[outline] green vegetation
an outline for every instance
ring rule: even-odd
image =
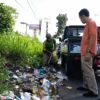
[[[42,44],[37,40],[39,39],[35,38],[34,39],[27,36],[23,36],[16,34],[12,33],[14,34],[5,35],[7,34],[0,35],[0,50],[1,56],[6,58],[6,60],[7,60],[13,64],[19,64],[23,65],[27,64],[29,65],[33,63],[38,64],[36,63],[40,63],[40,59],[36,56],[40,56],[42,51]],[[37,61],[34,61],[35,60]]]
[[[25,65],[29,65],[30,66],[34,64],[34,66],[36,66],[42,62],[42,45],[37,38],[34,38],[34,39],[27,36],[22,36],[18,34],[10,33],[12,34],[4,34],[0,35],[0,54],[1,58],[2,58],[4,59],[0,59],[0,94],[7,90],[9,90],[9,84],[6,82],[5,84],[1,84],[6,81],[6,79],[9,81],[7,68],[4,67],[6,67],[5,64],[6,63],[10,64],[11,69],[12,67],[16,67],[16,65],[20,66],[25,67]]]
[[[9,79],[7,71],[3,64],[4,62],[4,58],[0,58],[0,94],[1,94],[10,89],[10,84],[6,81]]]
[[[61,35],[63,35],[64,31],[64,29],[68,20],[67,15],[65,14],[60,14],[55,18],[57,19],[57,23],[56,24],[58,29],[56,35],[55,33],[54,38],[56,38]]]
[[[17,17],[17,13],[16,9],[13,8],[9,6],[4,4],[5,3],[0,3],[0,34],[3,34],[1,33],[6,32],[13,31],[13,28],[15,24],[15,20]]]
[[[23,36],[18,33],[19,32],[14,32],[14,28],[13,30],[15,23],[15,21],[17,17],[17,13],[16,9],[13,8],[2,3],[0,3],[0,94],[1,94],[10,89],[9,82],[8,84],[9,80],[7,66],[11,68],[18,66],[20,67],[20,66],[24,67],[24,66],[28,65],[30,66],[34,64],[34,66],[36,66],[41,63],[42,63],[42,45],[37,38],[32,38],[27,36]]]

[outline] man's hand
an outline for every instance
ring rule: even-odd
[[[85,56],[85,61],[89,61],[91,58],[91,54],[89,53],[88,52]]]

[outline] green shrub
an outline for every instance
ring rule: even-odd
[[[33,65],[33,62],[36,67],[39,63],[43,62],[42,61],[42,57],[41,59],[42,55],[41,56],[42,52],[42,45],[37,38],[34,38],[34,39],[27,36],[22,36],[18,34],[12,33],[8,35],[4,34],[0,35],[0,57],[1,55],[0,60],[0,94],[1,94],[6,91],[9,91],[11,89],[9,83],[8,71],[7,70],[5,67],[5,64],[3,64],[7,61],[11,63],[12,65],[16,65],[17,64],[22,66],[29,65]],[[6,59],[1,59],[4,58]]]
[[[42,45],[37,38],[34,38],[34,39],[27,36],[22,36],[18,34],[12,34],[8,35],[4,34],[2,35],[0,35],[0,51],[1,55],[11,62],[11,63],[15,64],[19,64],[23,65],[27,64],[29,65],[33,63],[34,59],[36,60],[36,59],[40,62],[36,62],[39,63],[41,62],[40,59],[41,58],[34,58],[34,54],[35,55],[39,57],[40,53],[41,55],[42,49]]]
[[[10,89],[10,85],[8,81],[9,81],[8,72],[6,69],[5,67],[4,69],[3,61],[4,63],[4,58],[0,58],[0,94],[4,93],[5,91],[9,91]]]

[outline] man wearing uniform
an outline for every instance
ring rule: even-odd
[[[46,39],[43,44],[43,64],[44,66],[48,64],[48,60],[49,60],[51,56],[51,60],[54,62],[52,63],[57,63],[57,62],[53,60],[53,52],[56,51],[56,42],[52,37],[51,39],[51,34],[47,34],[46,37]]]

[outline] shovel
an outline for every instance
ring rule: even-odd
[[[51,53],[49,60],[48,61],[48,65],[50,63],[52,56],[52,55]]]

